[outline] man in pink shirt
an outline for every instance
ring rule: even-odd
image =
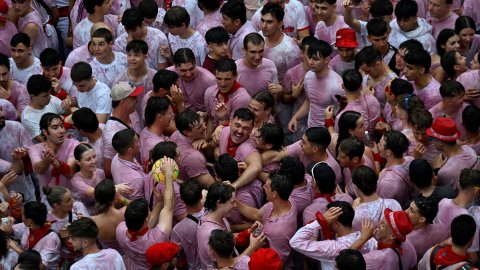
[[[53,36],[48,37],[45,30],[49,26],[44,25],[41,19],[39,12],[31,6],[32,0],[22,1],[15,0],[11,2],[13,10],[18,17],[18,31],[26,34],[30,37],[31,41],[32,48],[32,52],[35,57],[39,57],[40,53],[45,49],[52,46],[52,43],[49,42],[50,37],[52,39],[57,38],[56,34]]]
[[[204,99],[205,108],[208,115],[207,130],[207,136],[209,137],[215,127],[229,121],[232,115],[237,109],[244,108],[248,108],[251,98],[247,91],[237,82],[237,68],[235,62],[231,59],[222,59],[217,62],[215,69],[215,75],[217,84],[206,89]]]
[[[151,212],[149,213],[148,202],[144,199],[138,199],[130,203],[125,210],[125,221],[120,223],[117,227],[116,232],[116,237],[119,244],[125,253],[124,260],[127,269],[134,269],[145,270],[149,269],[145,255],[145,253],[150,246],[156,243],[163,242],[168,242],[172,228],[173,212],[173,177],[174,163],[173,159],[166,158],[162,164],[161,169],[166,179],[165,186],[165,190],[163,194],[163,202],[158,200]],[[158,192],[154,192],[157,199],[161,196]]]
[[[343,28],[350,28],[344,21],[343,16],[337,15],[335,11],[337,7],[337,0],[315,0],[314,11],[318,17],[320,19],[315,28],[315,37],[320,40],[326,41],[327,43],[331,44],[335,43],[336,39],[336,35],[337,31]]]
[[[452,11],[452,6],[453,0],[429,0],[427,20],[432,26],[432,34],[436,40],[441,30],[448,28],[453,29],[455,25],[455,22],[458,17],[458,15]]]
[[[2,98],[12,103],[12,104],[18,112],[17,114],[20,116],[22,112],[29,103],[30,99],[26,86],[10,78],[10,71],[11,65],[9,60],[6,55],[0,54],[0,90]]]
[[[204,140],[206,133],[206,125],[200,115],[188,109],[178,113],[175,118],[175,125],[177,129],[171,136],[169,140],[175,142],[180,155],[177,161],[180,173],[179,175],[180,179],[195,179],[202,187],[207,188],[214,182],[214,179],[208,170],[206,158],[201,151],[193,147],[192,143],[198,140]]]
[[[328,64],[333,49],[330,44],[320,40],[315,42],[309,46],[308,51],[310,70],[306,74],[304,80],[304,87],[307,97],[302,105],[292,117],[288,125],[291,132],[295,132],[297,128],[297,121],[308,114],[308,127],[324,127],[325,117],[323,113],[328,106],[339,102],[335,96],[336,95],[344,95],[344,91],[341,86],[342,84],[342,79],[337,73],[329,68]],[[318,89],[323,89],[322,91],[318,91]]]
[[[135,158],[139,153],[139,141],[138,137],[132,129],[125,129],[117,132],[112,139],[112,144],[116,152],[118,152],[112,160],[111,167],[112,177],[116,185],[117,184],[127,184],[132,190],[131,194],[126,195],[126,199],[133,200],[145,197],[144,196],[144,189],[143,185],[145,180],[146,175],[143,170],[142,167]]]
[[[40,129],[42,133],[43,142],[32,146],[29,150],[29,154],[33,167],[34,172],[39,176],[39,182],[40,186],[55,186],[59,185],[69,188],[69,180],[73,175],[76,162],[73,153],[74,149],[79,143],[78,141],[65,138],[65,130],[63,120],[59,115],[52,113],[46,113],[41,117],[40,124]]]
[[[429,111],[423,110],[416,110],[408,116],[408,124],[412,127],[410,128],[402,129],[402,133],[406,135],[409,141],[409,146],[406,154],[415,158],[421,158],[426,160],[431,164],[435,158],[439,153],[433,142],[429,140],[426,132],[427,128],[431,128],[433,121],[432,115]]]
[[[257,33],[251,33],[246,35],[243,43],[245,56],[236,61],[238,72],[237,80],[248,92],[252,97],[257,93],[268,88],[269,84],[274,83],[278,83],[277,70],[274,62],[271,60],[264,57],[265,41],[261,35]]]
[[[29,78],[33,75],[42,73],[42,70],[39,59],[34,56],[33,57],[30,37],[24,33],[19,33],[14,35],[10,41],[11,51],[12,56],[10,59],[10,72],[11,78],[25,85],[27,84]]]
[[[148,100],[145,110],[145,128],[141,132],[139,136],[140,158],[140,162],[142,166],[147,164],[149,160],[149,154],[153,147],[158,143],[167,140],[164,136],[164,131],[169,127],[173,125],[174,115],[171,104],[168,98],[164,97],[150,97]]]
[[[198,22],[195,29],[203,35],[205,35],[208,30],[214,27],[222,26],[222,14],[220,13],[220,9],[223,2],[220,0],[198,0],[198,5],[203,12],[205,16]]]
[[[221,7],[220,11],[222,15],[222,23],[225,29],[232,35],[229,44],[230,50],[232,53],[232,59],[237,60],[241,58],[245,55],[244,46],[243,44],[245,36],[250,33],[257,32],[253,25],[251,21],[247,21],[246,14],[246,8],[244,3],[236,1],[229,1]]]
[[[452,119],[448,118],[439,117],[434,119],[432,127],[427,129],[427,134],[433,142],[435,146],[441,153],[433,161],[432,166],[438,178],[439,184],[449,185],[454,188],[457,186],[458,181],[461,170],[465,168],[472,169],[478,167],[478,157],[475,151],[470,147],[465,145],[459,146],[456,141],[460,135],[455,123]]]
[[[377,192],[380,197],[384,198],[395,199],[403,206],[410,199],[414,192],[414,185],[410,182],[409,175],[409,165],[413,158],[409,156],[403,157],[408,148],[409,142],[406,136],[399,131],[393,130],[385,132],[378,145],[380,155],[386,159],[386,164],[384,169],[380,172],[377,187]]]
[[[62,66],[62,62],[60,56],[57,51],[51,48],[47,48],[41,53],[39,58],[43,72],[43,75],[50,79],[52,81],[52,85],[54,89],[55,94],[59,99],[64,100],[67,95],[72,97],[76,96],[76,88],[70,76],[71,72],[70,68]]]

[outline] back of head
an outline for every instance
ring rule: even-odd
[[[305,135],[309,143],[313,144],[323,149],[324,151],[330,144],[331,140],[331,136],[327,129],[323,127],[310,127],[312,128],[308,128],[305,132]]]
[[[333,47],[328,43],[322,40],[317,40],[312,42],[312,43],[308,48],[308,49],[307,53],[309,58],[311,58],[319,56],[323,58],[328,58],[326,57],[332,56],[331,55],[333,51]]]
[[[411,162],[409,166],[409,174],[410,180],[414,185],[420,189],[423,189],[432,186],[433,169],[428,161],[423,159],[416,159],[412,161]]]
[[[390,16],[394,13],[394,8],[392,2],[389,0],[376,0],[371,3],[370,9],[370,13],[373,18],[378,18],[386,16]]]
[[[407,137],[401,132],[397,130],[388,130],[384,135],[385,144],[385,148],[386,150],[390,150],[395,158],[402,158],[404,153],[406,152],[409,146],[409,142]]]
[[[355,59],[355,66],[357,70],[363,65],[371,66],[378,62],[382,62],[382,56],[380,51],[376,48],[372,46],[366,46],[356,54]]]
[[[159,114],[163,116],[165,116],[171,106],[171,104],[170,100],[166,97],[151,96],[148,100],[146,105],[144,114],[145,124],[148,127],[152,126],[155,122],[155,121],[158,117]]]
[[[179,77],[177,73],[173,71],[165,69],[164,69],[157,71],[152,80],[153,86],[153,92],[157,92],[161,89],[170,89],[170,87],[176,83]],[[193,58],[195,58],[194,55]]]
[[[0,66],[4,66],[9,72],[10,70],[10,63],[9,59],[5,54],[1,53],[0,54]]]
[[[432,197],[425,197],[420,195],[414,198],[414,200],[415,204],[419,210],[420,215],[422,215],[425,219],[425,223],[430,224],[432,224],[438,212],[438,201],[436,198]]]
[[[416,95],[414,94],[404,94],[399,96],[398,96],[396,105],[407,112],[409,117],[413,112],[414,112],[418,110],[424,110],[425,108],[423,101]]]
[[[339,151],[343,152],[351,161],[353,158],[357,158],[361,159],[363,156],[365,150],[365,146],[362,141],[361,141],[357,138],[352,136],[342,141],[339,146]]]
[[[205,37],[205,39],[208,45],[212,43],[215,44],[221,44],[226,43],[228,42],[230,38],[229,34],[225,28],[220,26],[215,27],[211,28],[206,32]]]
[[[203,196],[202,193],[203,188],[202,187],[198,181],[193,179],[190,179],[180,184],[180,195],[183,202],[188,206],[193,207],[197,205],[201,200]]]
[[[169,157],[167,158],[175,159],[177,155],[177,146],[175,142],[167,141],[162,141],[164,142],[157,143],[153,148],[151,151],[150,156],[152,161],[154,162],[164,157]]]
[[[227,154],[223,154],[219,156],[215,162],[214,169],[217,177],[222,181],[229,181],[233,183],[234,182],[239,178],[238,165],[236,160],[232,157]]]
[[[278,151],[282,149],[284,138],[284,136],[282,128],[278,124],[272,123],[267,123],[262,126],[262,127],[258,129],[259,136],[261,136],[263,140],[266,144],[270,144],[272,145],[271,150]]]
[[[278,22],[283,21],[285,13],[284,9],[278,4],[276,3],[267,2],[263,7],[261,10],[261,14],[262,16],[268,14],[269,14],[278,21]]]
[[[414,39],[409,39],[403,42],[399,45],[399,49],[406,49],[406,51],[408,51],[413,48],[423,49],[423,45],[418,40]]]
[[[94,197],[96,204],[95,206],[97,214],[99,214],[103,213],[112,205],[115,200],[116,194],[116,189],[113,180],[109,179],[104,179],[94,187]]]
[[[459,184],[460,190],[464,190],[466,189],[475,187],[476,188],[480,188],[480,171],[475,169],[468,169],[466,168],[461,170]]]
[[[423,68],[424,70],[424,74],[430,73],[429,72],[431,65],[431,57],[430,55],[425,49],[421,48],[411,48],[405,55],[404,59],[405,63],[411,65]]]
[[[138,7],[145,19],[154,19],[157,17],[158,13],[158,5],[155,0],[143,0],[139,3]]]
[[[337,220],[339,223],[346,227],[351,228],[355,213],[350,203],[343,201],[336,201],[332,202],[327,205],[327,209],[329,209],[335,207],[341,208],[342,213],[339,216]]]
[[[387,34],[389,30],[389,28],[388,24],[384,19],[380,18],[373,18],[368,22],[366,26],[368,33],[369,36],[380,37],[381,37]]]
[[[336,265],[338,269],[339,270],[366,270],[366,263],[364,258],[360,251],[351,249],[345,249],[341,251],[340,251],[339,255],[335,258]]]
[[[391,82],[390,87],[390,89],[393,94],[397,97],[400,95],[405,94],[413,94],[414,89],[412,84],[408,81],[403,79],[397,78],[396,78]]]
[[[194,65],[195,67],[196,61],[195,56],[192,50],[188,48],[180,48],[175,52],[173,57],[173,61],[176,67],[180,67],[183,64],[190,63]],[[158,88],[153,88],[156,89]]]
[[[124,215],[127,228],[131,231],[139,231],[142,227],[148,216],[149,212],[148,203],[145,199],[141,198],[142,199],[137,199],[131,202],[127,207]]]
[[[280,163],[280,167],[278,171],[279,174],[284,175],[293,182],[294,186],[300,184],[304,182],[305,170],[305,168],[302,162],[299,158],[290,156],[286,156]]]
[[[344,88],[347,92],[356,92],[361,90],[362,82],[363,84],[363,79],[361,74],[358,70],[352,69],[348,69],[350,70],[345,70],[342,75],[343,84]]]
[[[455,31],[455,30],[448,28],[441,30],[437,38],[436,42],[436,46],[437,52],[439,56],[443,56],[446,52],[445,48],[446,46],[446,44],[449,39],[457,34]]]
[[[85,238],[90,239],[94,244],[96,241],[96,239],[98,235],[98,228],[96,224],[92,219],[88,217],[84,217],[76,220],[71,223],[68,228],[69,233],[72,237],[81,238]]]
[[[465,94],[465,89],[463,85],[459,82],[455,80],[448,80],[444,82],[443,82],[439,90],[440,90],[440,94],[442,98],[448,98],[463,97]]]
[[[224,15],[231,19],[233,21],[237,19],[240,20],[240,21],[242,25],[247,21],[245,4],[240,0],[231,0],[227,2],[221,7],[220,13],[221,11],[222,15]]]
[[[36,270],[40,269],[42,262],[42,258],[39,252],[35,250],[31,249],[28,249],[19,254],[18,261],[15,268],[11,268],[13,269],[17,269],[16,267],[20,267],[20,269],[25,270]]]
[[[96,132],[99,127],[99,123],[98,119],[96,115],[90,108],[86,107],[82,107],[75,111],[72,115],[72,120],[76,129],[81,130],[88,133],[92,133]]]
[[[116,151],[121,155],[125,154],[132,145],[133,145],[136,134],[132,129],[125,129],[120,131],[119,131],[113,136],[112,141],[112,145],[115,150]]]
[[[73,82],[80,82],[84,80],[88,80],[92,78],[92,69],[91,65],[87,63],[82,61],[83,62],[78,62],[73,65],[72,67],[70,76]]]
[[[273,193],[274,190],[278,194],[280,199],[285,201],[288,200],[294,188],[293,182],[289,180],[286,176],[278,174],[272,174],[268,177],[271,181],[271,182],[270,186]]]
[[[469,105],[463,110],[462,114],[462,118],[463,124],[466,130],[470,132],[478,132],[480,128],[480,120],[479,122],[480,116],[480,109],[478,108],[474,105]]]
[[[177,113],[175,117],[175,125],[177,129],[181,134],[185,135],[184,131],[190,131],[192,128],[201,123],[201,119],[199,114],[189,109]]]
[[[227,230],[213,229],[210,234],[208,244],[213,251],[221,258],[227,259],[232,257],[235,245],[234,237],[232,232],[226,231]]]
[[[450,51],[441,56],[440,63],[445,72],[448,76],[449,79],[453,79],[456,75],[455,66],[456,65],[458,64],[457,59],[457,52],[455,51]]]
[[[220,7],[223,2],[222,0],[198,0],[198,6],[199,6],[201,10],[214,11],[215,11],[220,8]]]
[[[229,185],[221,183],[212,183],[209,188],[208,191],[204,205],[204,208],[208,211],[215,211],[217,208],[217,203],[221,203],[223,204],[230,200],[232,197],[235,190],[231,185]]]
[[[130,8],[126,10],[125,10],[122,16],[121,22],[125,29],[125,30],[130,31],[134,31],[139,27],[141,27],[144,21],[144,16],[140,10],[141,9],[135,8]]]
[[[476,231],[476,224],[475,219],[471,216],[466,214],[462,214],[454,218],[451,223],[451,232],[452,244],[458,247],[465,248],[469,247],[474,236]]]
[[[308,36],[303,38],[301,43],[300,48],[303,53],[309,53],[306,50],[306,49],[317,41],[318,40],[314,37],[312,36]]]
[[[60,56],[56,50],[52,48],[46,48],[46,49],[42,51],[39,58],[41,63],[42,67],[47,68],[49,68],[60,64],[61,63],[61,59]]]
[[[187,11],[184,7],[176,6],[171,7],[166,13],[164,17],[164,21],[165,25],[170,28],[175,27],[181,27],[183,26],[188,27],[190,23],[190,16]]]
[[[405,20],[417,16],[418,8],[418,3],[412,0],[401,0],[396,4],[394,13],[397,20]]]
[[[29,95],[38,96],[44,93],[48,93],[51,91],[52,87],[52,83],[49,79],[44,76],[40,74],[34,74],[29,78],[26,87],[27,85],[27,90],[29,94]]]
[[[336,177],[335,173],[331,167],[325,162],[318,162],[308,166],[309,171],[308,172],[312,177],[317,187],[322,194],[334,194],[337,184],[336,183]]]
[[[103,3],[107,1],[108,0],[88,0],[90,1],[85,1],[85,3],[83,3],[86,10],[89,14],[93,14],[95,11],[95,7],[98,6],[100,7]]]
[[[369,196],[376,192],[377,184],[377,176],[375,172],[370,167],[363,165],[355,169],[352,173],[352,181],[355,185],[364,195]]]
[[[30,37],[26,34],[22,32],[16,34],[11,38],[10,42],[10,46],[15,47],[16,47],[20,44],[22,44],[26,47],[29,48],[31,45],[31,41]]]
[[[30,219],[38,226],[41,227],[45,224],[47,217],[47,208],[44,203],[39,202],[32,201],[25,203],[23,211],[25,218]]]

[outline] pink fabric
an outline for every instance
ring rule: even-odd
[[[250,192],[250,186],[246,186],[244,187],[238,188],[235,193],[236,199],[241,202],[251,207],[256,208],[260,207],[257,202],[256,198],[252,192]],[[231,210],[230,215],[228,218],[229,222],[234,225],[239,224],[243,224],[249,221],[241,214],[239,210],[236,207]]]
[[[307,5],[305,6],[304,7],[305,11],[307,20],[308,21],[310,33],[315,33],[315,29],[318,22],[314,22],[313,20],[313,16],[311,8]]]
[[[411,243],[414,247],[416,251],[417,256],[417,260],[421,259],[422,257],[430,248],[448,238],[450,233],[450,227],[440,223],[435,224],[428,224],[427,227],[414,230],[409,234],[407,236],[407,241]]]
[[[391,103],[386,103],[384,108],[383,111],[383,116],[388,124],[390,124],[391,128],[394,130],[402,130],[403,128],[403,122],[398,118],[393,116],[392,107],[390,104]]]
[[[168,39],[170,46],[172,54],[175,54],[176,51],[181,48],[190,48],[193,52],[195,56],[197,65],[200,66],[202,65],[206,55],[206,47],[207,45],[204,36],[197,31],[195,31],[194,34],[186,39],[183,39],[178,36],[175,36],[169,33],[168,35]]]
[[[226,102],[227,112],[227,119],[231,118],[236,110],[242,108],[248,108],[251,98],[251,97],[245,88],[242,87],[231,93],[228,94],[228,101]],[[216,113],[215,108],[218,103],[217,97],[219,94],[219,90],[217,84],[206,89],[204,97],[204,102],[207,114],[213,118],[213,122],[214,126],[218,126],[219,122]]]
[[[56,96],[51,96],[49,104],[44,107],[43,109],[39,110],[35,109],[30,106],[25,107],[22,113],[21,120],[22,124],[29,133],[32,139],[33,139],[41,134],[39,125],[41,118],[42,114],[49,112],[59,114],[63,114],[63,110],[61,107],[61,102]],[[6,112],[5,104],[1,104],[3,108],[4,112]],[[15,120],[17,117],[15,111]],[[9,119],[7,116],[8,114],[4,115]],[[13,109],[13,105],[12,106]]]
[[[245,64],[246,59],[242,58],[236,61],[237,67],[237,80],[247,91],[250,95],[252,97],[257,93],[263,90],[267,90],[269,83],[278,83],[277,72],[274,62],[267,58],[263,58],[260,66],[253,69],[249,67]]]
[[[149,155],[154,146],[159,143],[165,141],[165,137],[161,136],[159,136],[153,133],[146,127],[141,131],[139,138],[140,152],[140,162],[143,166],[149,159]]]
[[[409,168],[410,162],[414,159],[407,155],[403,164],[391,166],[387,167],[380,172],[379,178],[377,184],[377,192],[379,196],[383,198],[394,199],[398,201],[403,206],[410,198],[415,190],[415,186],[410,182],[409,173]]]
[[[96,167],[103,170],[103,148],[104,150],[102,138],[100,137],[95,142],[89,141],[85,141],[95,150],[96,154],[97,161],[97,165]],[[102,131],[102,134],[105,126],[105,124],[101,123],[99,123],[99,127]]]
[[[312,71],[307,72],[304,79],[304,88],[310,103],[310,106],[308,118],[308,127],[323,127],[325,120],[324,112],[327,107],[335,103],[339,103],[335,96],[336,95],[344,95],[345,93],[342,87],[342,79],[337,73],[330,69],[325,76],[320,78]],[[323,89],[322,91],[318,91],[318,89]]]
[[[427,17],[428,9],[428,0],[414,0],[416,1],[418,5],[418,9],[417,16],[424,19]],[[419,257],[418,259],[420,259]]]
[[[388,208],[394,211],[400,211],[403,209],[400,205],[396,200],[379,198],[377,200],[360,204],[355,210],[355,214],[354,219],[352,223],[352,228],[356,231],[360,231],[361,227],[361,221],[364,219],[368,219],[372,221],[375,225],[379,223],[384,217],[384,209]]]
[[[105,172],[101,169],[97,169],[93,179],[88,179],[83,176],[79,171],[72,177],[70,181],[72,194],[75,201],[80,201],[86,206],[88,211],[90,215],[95,215],[95,208],[94,210],[95,202],[93,196],[91,197],[86,196],[86,191],[91,188],[95,188],[95,186],[105,179]]]
[[[30,97],[26,88],[26,86],[16,81],[11,81],[12,83],[10,90],[10,96],[12,103],[18,111],[22,112],[28,105],[30,102]]]
[[[476,23],[478,30],[480,23],[480,13],[477,11],[480,10],[480,2],[475,0],[465,0],[463,3],[463,8],[462,15],[471,16],[469,17],[473,18]]]
[[[474,89],[480,89],[480,70],[469,70],[469,71],[462,73],[457,79],[457,81],[461,83],[464,86],[465,90]],[[480,107],[480,97],[479,97],[474,100],[471,103],[478,107]]]
[[[300,187],[294,188],[289,198],[292,202],[296,209],[298,215],[297,218],[297,222],[299,225],[302,224],[302,218],[304,210],[307,206],[311,205],[315,195],[315,191],[312,185],[312,180],[310,177],[306,179],[306,185],[302,187]]]
[[[38,58],[34,57],[34,61],[32,65],[24,69],[19,69],[16,64],[11,57],[10,59],[9,57],[10,63],[10,71],[11,79],[15,80],[20,83],[24,85],[27,85],[28,80],[32,75],[37,74],[42,74],[43,72],[42,67],[41,69],[40,61]]]
[[[434,119],[438,117],[446,117],[450,118],[455,121],[457,129],[459,129],[461,133],[460,136],[460,140],[461,140],[465,139],[466,135],[466,131],[464,126],[463,125],[462,115],[463,111],[468,105],[468,104],[464,102],[462,106],[454,115],[448,116],[443,112],[443,101],[442,101],[430,109],[429,111]]]
[[[71,70],[69,67],[65,67],[63,66],[62,76],[59,78],[61,88],[65,90],[70,96],[76,96],[76,92],[77,92],[76,88],[71,78]]]
[[[465,168],[473,168],[477,162],[478,158],[477,154],[473,149],[468,146],[464,145],[465,146],[461,146],[462,152],[456,156],[450,157],[446,161],[440,169],[438,173],[438,178],[439,184],[445,185],[449,185],[454,188],[456,188],[459,180],[461,170]]]
[[[284,34],[282,41],[279,44],[272,48],[268,47],[266,43],[265,46],[264,57],[272,60],[275,64],[277,71],[278,81],[282,82],[285,74],[289,69],[293,67],[302,62],[301,52],[294,38],[292,38]]]
[[[413,85],[414,89],[414,94],[418,96],[423,102],[425,106],[425,109],[429,110],[431,108],[437,104],[442,101],[442,99],[439,91],[440,85],[441,84],[432,77],[430,77],[431,81],[427,86],[422,89],[418,89],[414,82],[409,82]]]
[[[8,57],[11,57],[11,50],[10,41],[13,36],[17,33],[18,33],[17,27],[11,22],[7,20],[4,27],[0,28],[0,52]]]
[[[181,198],[180,193],[180,187],[177,182],[173,182],[174,192],[174,198],[173,215],[176,220],[181,220],[186,214],[186,208],[185,204]],[[152,195],[154,186],[158,191],[159,189],[164,195],[165,189],[165,185],[161,184],[157,184],[155,187],[155,181],[152,176],[152,172],[149,172],[145,179],[143,184],[144,188],[144,191],[143,195],[146,200],[150,203],[150,199]],[[157,202],[154,195],[153,197],[153,205]]]
[[[61,161],[66,163],[70,159],[74,158],[73,153],[75,148],[79,143],[78,141],[71,139],[66,139],[61,145],[56,154],[57,159]],[[46,149],[44,143],[40,143],[34,145],[30,148],[28,153],[33,165],[43,160]],[[37,173],[39,180],[40,186],[53,186],[57,185],[54,178],[51,173],[53,167],[51,164],[44,174]],[[58,185],[65,187],[70,188],[70,181],[65,176],[61,175],[60,180]]]
[[[202,269],[206,269],[207,266],[214,266],[214,259],[211,254],[208,242],[211,231],[218,229],[230,231],[230,226],[227,220],[224,218],[222,224],[216,222],[211,220],[204,216],[200,220],[197,230],[196,235],[197,241],[198,253],[201,263]]]
[[[177,161],[180,170],[179,179],[188,179],[195,178],[202,175],[210,173],[207,168],[207,164],[206,159],[202,152],[193,148],[191,140],[186,137],[177,130],[173,133],[169,139],[169,141],[172,141],[176,143],[178,152],[181,153]]]
[[[380,104],[376,98],[372,95],[368,95],[363,95],[357,100],[353,102],[348,103],[346,107],[342,111],[336,115],[335,120],[335,130],[338,134],[338,123],[340,118],[344,112],[349,111],[355,111],[360,113],[364,118],[365,122],[367,125],[367,129],[370,134],[375,135],[375,127],[377,120],[381,115],[381,109]]]
[[[232,52],[232,59],[237,60],[243,57],[244,53],[243,48],[244,48],[243,43],[244,37],[250,33],[257,32],[253,25],[251,21],[246,21],[246,23],[242,25],[242,26],[236,33],[231,36],[231,38],[229,42],[230,51]]]
[[[363,87],[366,87],[370,85],[374,88],[375,92],[375,96],[379,102],[383,109],[386,103],[385,92],[385,87],[391,83],[391,81],[397,78],[397,74],[392,71],[388,75],[384,77],[382,81],[378,82],[374,82],[371,77],[367,75],[365,77],[364,75]]]
[[[92,55],[88,49],[88,44],[84,44],[84,45],[78,47],[71,52],[70,53],[67,58],[65,63],[65,67],[69,67],[70,68],[76,63],[82,61],[89,63],[93,60],[94,56],[95,55]]]
[[[329,63],[329,66],[336,72],[341,76],[345,70],[352,69],[356,68],[355,67],[355,61],[350,62],[346,62],[341,59],[340,55],[337,55],[333,57]]]
[[[221,26],[223,27],[222,20],[222,14],[220,13],[220,9],[217,10],[217,11],[211,14],[204,16],[204,18],[200,20],[195,29],[203,35],[201,36],[205,36],[206,32],[210,29],[214,27]]]
[[[118,52],[114,52],[115,57],[111,63],[107,64],[99,63],[95,57],[90,64],[92,68],[92,73],[95,78],[100,81],[106,84],[110,89],[113,85],[113,82],[118,75],[126,69],[128,65],[127,62],[127,58],[125,54]]]
[[[12,249],[8,249],[6,253],[0,262],[0,266],[4,268],[2,269],[13,269],[16,264],[17,264],[18,258],[19,255],[14,251]]]
[[[297,130],[293,135],[288,129],[288,123],[293,115],[301,106],[305,100],[306,96],[305,92],[303,90],[302,94],[295,99],[294,103],[290,104],[283,103],[281,102],[277,102],[277,111],[279,119],[285,134],[287,134],[286,137],[288,143],[292,143],[300,140],[304,132],[307,128],[307,123],[308,117],[305,117],[297,121]],[[305,75],[308,70],[305,70],[304,64],[303,62],[289,69],[285,74],[282,84],[283,87],[288,90],[289,93],[291,93],[292,87],[293,84],[297,84],[303,79]]]
[[[118,154],[112,159],[111,168],[112,177],[116,185],[117,184],[126,184],[132,189],[132,193],[124,196],[128,199],[133,200],[145,197],[144,196],[144,183],[146,175],[143,171],[142,167],[135,159],[133,162],[121,159]]]
[[[50,233],[40,240],[32,249],[40,253],[42,260],[43,265],[44,265],[46,270],[53,270],[58,269],[58,265],[60,258],[60,252],[61,242],[58,235],[54,232],[50,232]],[[29,249],[28,248],[29,230],[27,229],[23,235],[21,239],[21,246],[23,250]]]
[[[320,197],[316,199],[311,203],[311,204],[304,209],[303,214],[303,225],[305,225],[311,222],[312,221],[316,220],[315,214],[318,212],[324,213],[327,209],[327,206],[329,203],[326,198]],[[352,205],[353,201],[353,200],[348,194],[344,193],[339,193],[341,194],[335,194],[333,198],[334,201],[342,201],[347,202]]]
[[[88,44],[91,39],[91,35],[90,33],[93,23],[86,17],[81,21],[77,24],[73,31],[73,38],[74,36],[73,47],[74,49],[86,44]],[[117,16],[110,14],[104,16],[104,22],[109,26],[112,31],[113,36],[115,37],[117,32],[117,28],[119,24]]]
[[[100,270],[104,270],[115,269],[122,270],[126,269],[121,255],[116,250],[112,249],[104,249],[92,254],[88,254],[71,266],[71,270],[91,270],[95,269]]]
[[[427,21],[432,27],[432,34],[435,39],[435,41],[438,37],[438,36],[441,31],[442,30],[447,28],[454,29],[456,19],[458,18],[458,15],[456,14],[452,11],[450,15],[446,18],[441,21],[439,21],[431,16],[429,12],[427,15]],[[453,10],[453,5],[452,8]]]
[[[326,25],[324,21],[319,21],[316,26],[315,29],[315,33],[314,35],[317,39],[322,40],[330,44],[332,44],[336,42],[336,32],[341,29],[344,28],[350,28],[344,21],[344,17],[340,15],[337,15],[337,19],[336,20],[332,25],[328,26]]]
[[[35,41],[32,45],[32,51],[34,56],[39,57],[41,52],[45,49],[49,47],[48,38],[44,30],[43,24],[40,18],[39,13],[35,10],[32,11],[25,16],[18,18],[18,26],[19,32],[23,32],[25,27],[29,24],[32,23],[37,26],[37,31]]]
[[[103,153],[103,157],[107,159],[111,159],[115,156],[116,152],[112,145],[112,139],[116,132],[120,131],[127,128],[122,124],[117,121],[113,120],[108,120],[106,124],[104,130],[103,128],[102,140],[104,147]],[[141,131],[141,124],[137,114],[136,115],[136,111],[129,116],[131,123],[131,127],[138,135]]]
[[[422,157],[421,158],[426,160],[430,163],[432,163],[435,158],[440,153],[432,142],[428,142],[426,146],[426,150]],[[407,155],[412,156],[416,146],[418,143],[413,134],[413,133],[412,129],[403,129],[401,132],[406,136],[409,141],[409,146],[407,151]]]
[[[398,256],[392,249],[388,248],[387,249],[377,250],[373,250],[366,254],[364,254],[364,258],[366,262],[367,269],[381,269],[388,264],[390,270],[402,270],[399,267]],[[403,269],[409,269],[413,267],[417,264],[417,258],[416,253],[414,248],[410,242],[403,242],[401,246],[402,251],[401,258]]]
[[[94,113],[99,114],[105,114],[109,115],[112,110],[112,101],[110,95],[110,91],[111,93],[110,87],[101,81],[97,80],[94,87],[90,91],[86,92],[79,92],[76,94],[77,100],[79,107],[86,107],[91,109]]]
[[[124,262],[127,269],[149,270],[149,266],[146,260],[145,254],[147,250],[151,245],[162,242],[169,242],[169,236],[162,231],[158,225],[153,228],[149,229],[147,233],[143,236],[139,236],[135,241],[130,241],[127,235],[127,227],[125,222],[121,222],[116,229],[116,237],[118,241],[120,246],[125,252],[124,258]]]

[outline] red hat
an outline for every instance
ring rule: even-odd
[[[158,243],[153,245],[149,247],[146,253],[146,259],[150,266],[160,266],[164,263],[172,261],[178,253],[179,251],[179,247],[177,244],[170,242],[161,242],[163,243]]]
[[[455,121],[449,118],[440,117],[433,119],[433,123],[431,128],[427,128],[426,133],[429,137],[432,137],[437,139],[441,141],[449,142],[453,142],[457,140],[460,136],[460,131],[457,129]]]
[[[336,32],[336,42],[335,44],[338,49],[338,47],[347,48],[356,48],[358,47],[358,43],[356,39],[356,34],[354,30],[350,28],[342,28]]]
[[[0,17],[5,18],[6,18],[7,14],[9,10],[9,8],[6,2],[7,1],[1,0],[0,1]]]
[[[281,260],[279,256],[273,249],[269,248],[261,248],[255,252],[250,256],[250,260],[248,264],[250,270],[279,270],[281,266]]]
[[[384,210],[384,216],[392,231],[398,241],[403,242],[406,240],[406,235],[408,235],[413,229],[413,225],[408,215],[405,211],[393,211],[388,208]]]

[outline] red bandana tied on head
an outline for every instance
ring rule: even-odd
[[[148,231],[149,230],[148,226],[138,231],[133,231],[127,230],[128,234],[127,235],[130,241],[133,241],[137,240],[138,237],[145,235]]]
[[[31,249],[42,239],[51,232],[50,228],[50,224],[46,224],[42,227],[37,229],[29,229],[28,248]]]
[[[226,103],[228,102],[229,98],[228,96],[236,91],[242,87],[241,83],[235,82],[234,86],[231,89],[231,90],[226,93],[223,93],[219,91],[217,96],[220,95],[223,97],[223,103],[227,104]]]

